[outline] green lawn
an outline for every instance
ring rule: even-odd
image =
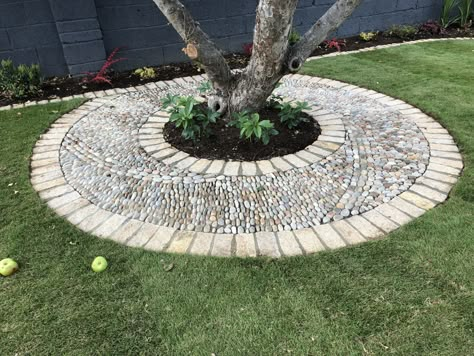
[[[0,355],[49,354],[170,354],[181,355],[290,354],[301,355],[396,354],[469,355],[474,348],[474,63],[474,41],[414,45],[316,61],[306,65],[303,72],[347,81],[403,99],[431,114],[450,130],[464,153],[466,167],[463,176],[446,203],[382,240],[343,250],[280,260],[258,259],[224,259],[158,254],[125,247],[82,233],[48,209],[33,191],[28,179],[29,156],[38,137],[56,118],[80,103],[76,101],[0,113],[0,257],[12,257],[20,263],[21,269],[14,277],[0,279]],[[88,267],[96,255],[107,256],[110,266],[106,273],[94,274]],[[176,267],[168,272],[162,267],[171,263]]]

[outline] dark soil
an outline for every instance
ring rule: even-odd
[[[448,28],[444,34],[433,34],[429,32],[419,31],[414,35],[408,38],[402,38],[395,36],[389,36],[384,33],[380,33],[374,40],[368,41],[364,41],[358,36],[349,37],[344,39],[345,45],[341,45],[341,52],[350,51],[382,45],[414,41],[423,39],[444,38],[469,37],[474,37],[474,28],[463,29],[457,28]],[[317,56],[337,52],[337,48],[328,48],[324,45],[320,45],[316,50],[312,52],[311,56]]]
[[[0,106],[29,101],[37,101],[87,93],[87,92],[105,90],[113,88],[124,88],[142,85],[151,82],[170,80],[176,78],[197,75],[204,73],[198,66],[190,62],[152,67],[156,74],[156,78],[143,79],[136,75],[133,70],[118,72],[112,70],[108,72],[108,76],[112,84],[102,83],[85,83],[83,78],[67,76],[68,77],[55,77],[45,80],[38,95],[22,99],[13,100],[4,96],[0,92]],[[248,56],[241,54],[230,54],[225,56],[231,68],[235,69],[245,67],[248,62]],[[120,52],[116,57],[120,58]]]
[[[255,142],[240,138],[240,130],[235,127],[228,127],[225,120],[222,118],[217,120],[216,124],[210,125],[211,133],[210,137],[204,137],[195,143],[190,140],[185,140],[181,135],[181,130],[176,128],[174,124],[169,122],[165,125],[164,132],[164,136],[166,141],[176,148],[198,158],[230,160],[241,161],[249,161],[262,160],[294,153],[303,149],[317,140],[321,132],[320,128],[317,122],[308,115],[303,113],[301,116],[308,118],[308,122],[303,122],[296,128],[291,130],[281,124],[278,114],[279,110],[271,108],[265,108],[259,112],[261,119],[269,119],[274,125],[279,134],[271,137],[268,146],[260,142]]]
[[[19,100],[14,100],[0,93],[0,106],[29,101],[37,101],[86,93],[91,91],[106,90],[112,88],[123,88],[145,84],[151,82],[166,80],[170,80],[174,78],[202,74],[203,72],[194,64],[188,62],[154,67],[157,77],[150,79],[142,79],[138,76],[134,74],[134,70],[119,72],[112,71],[108,73],[112,83],[112,86],[106,83],[84,83],[82,79],[77,77],[58,77],[47,79],[42,85],[41,90],[38,95]],[[346,44],[342,46],[341,51],[349,51],[386,44],[404,42],[415,40],[431,38],[474,37],[474,29],[449,28],[445,34],[434,34],[420,31],[410,39],[402,39],[397,37],[381,34],[374,40],[367,42],[363,41],[357,36],[346,38]],[[246,66],[250,57],[245,54],[231,54],[226,56],[230,66],[233,69],[242,68]],[[312,53],[312,56],[327,54],[338,51],[334,48],[329,49],[322,45]],[[117,57],[121,57],[119,52]]]

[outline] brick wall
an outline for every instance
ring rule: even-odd
[[[187,60],[181,51],[183,44],[179,37],[160,12],[152,0],[0,0],[0,58],[11,58],[17,63],[39,63],[45,75],[77,74],[98,69],[106,57],[115,47],[125,47],[120,55],[128,60],[118,63],[118,69],[128,69],[148,65],[155,65]],[[224,51],[241,51],[243,43],[251,42],[255,18],[255,10],[258,0],[182,0],[204,29]],[[366,0],[333,36],[345,37],[372,30],[383,30],[393,24],[415,24],[439,17],[442,0]],[[335,0],[300,0],[295,14],[294,25],[299,32],[303,32],[333,4]]]

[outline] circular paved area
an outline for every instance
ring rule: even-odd
[[[456,146],[446,130],[416,108],[378,93],[331,80],[298,75],[284,77],[278,93],[291,100],[307,101],[312,107],[309,113],[322,126],[322,135],[303,151],[266,161],[248,162],[210,161],[193,157],[172,147],[163,140],[162,129],[169,117],[159,109],[159,99],[169,93],[197,96],[196,89],[203,76],[184,78],[158,83],[122,94],[92,100],[58,120],[36,145],[32,159],[32,184],[53,209],[83,230],[129,245],[160,251],[226,256],[251,256],[264,255],[276,257],[303,254],[355,244],[380,237],[419,216],[445,199],[462,168],[462,161]]]

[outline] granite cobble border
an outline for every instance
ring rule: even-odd
[[[368,90],[334,81],[321,79],[325,84],[344,88],[377,100],[387,106],[399,110],[407,119],[415,121],[426,137],[430,145],[431,157],[426,171],[409,190],[374,209],[359,215],[317,226],[293,231],[271,232],[259,232],[251,234],[218,234],[178,230],[173,228],[160,226],[112,213],[96,206],[79,195],[64,179],[58,155],[61,143],[71,127],[84,116],[109,102],[114,97],[96,98],[58,119],[46,133],[41,136],[34,149],[31,164],[31,181],[34,188],[53,210],[84,231],[128,245],[158,251],[217,256],[232,256],[249,257],[262,256],[277,257],[309,254],[324,250],[335,249],[379,238],[416,218],[446,199],[451,188],[455,184],[463,166],[461,156],[451,136],[441,125],[419,110],[399,100]],[[320,80],[317,78],[293,75],[292,79],[303,80]]]
[[[454,141],[445,128],[420,110],[402,101],[376,92],[333,80],[297,75],[291,75],[294,80],[318,82],[331,86],[344,89],[375,100],[392,109],[398,110],[406,119],[415,122],[427,139],[430,149],[429,163],[426,170],[407,191],[370,211],[343,219],[312,227],[291,231],[236,234],[220,234],[181,230],[157,225],[126,217],[100,208],[85,199],[66,182],[59,160],[59,151],[63,140],[72,126],[88,114],[106,104],[116,96],[115,90],[107,96],[92,99],[76,109],[58,119],[35,145],[31,161],[31,182],[34,188],[49,207],[83,231],[130,246],[143,248],[148,250],[201,255],[251,257],[262,256],[277,257],[312,254],[319,251],[336,249],[383,237],[390,232],[418,217],[444,201],[461,173],[463,166],[462,158]],[[263,174],[266,163],[246,162],[237,168],[227,162],[223,170],[231,175],[249,171],[256,175],[258,168]],[[160,82],[155,84],[126,90],[131,91],[160,87]],[[194,80],[192,77],[181,80]],[[205,168],[211,167],[210,161]],[[186,161],[187,157],[177,163]]]
[[[304,111],[318,123],[321,129],[321,135],[309,146],[295,153],[266,160],[247,162],[199,159],[179,150],[167,143],[163,135],[164,126],[169,120],[170,114],[164,111],[159,111],[153,114],[138,132],[140,145],[150,156],[160,160],[167,165],[175,165],[181,169],[185,169],[198,174],[222,174],[226,176],[237,176],[242,175],[247,176],[264,175],[307,166],[322,160],[339,149],[345,141],[345,127],[340,115],[333,114],[319,108]]]

